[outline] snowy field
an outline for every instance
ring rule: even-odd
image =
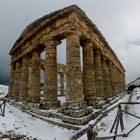
[[[96,130],[98,133],[98,137],[101,137],[110,136],[114,134],[110,134],[110,131],[112,126],[117,113],[118,108],[117,110],[117,108],[112,111],[103,119],[102,120],[100,123],[98,123],[94,130]],[[123,118],[124,122],[124,126],[125,130],[124,129],[123,133],[127,133],[128,132],[139,123],[140,123],[140,119],[138,119],[129,115],[128,115],[124,113]],[[140,134],[140,126],[138,127],[131,133],[130,133],[128,137],[120,137],[116,139],[120,140],[139,140]],[[140,105],[122,105],[122,109],[127,108],[127,111],[131,113],[140,117]],[[134,89],[132,99],[131,97],[131,102],[140,102],[140,90],[139,88],[135,88],[137,89]],[[129,100],[130,95],[127,94],[127,95],[122,98],[122,99],[118,101],[120,102],[128,102]],[[78,140],[87,140],[87,136],[85,135],[83,136]],[[119,125],[119,129],[117,134],[121,134],[121,130]]]
[[[26,136],[25,140],[28,139],[28,140],[32,140],[36,137],[36,140],[69,140],[70,138],[75,132],[74,130],[69,130],[53,125],[41,120],[34,117],[12,106],[7,103],[6,108],[5,117],[0,116],[0,136],[2,134],[12,132],[16,134],[21,134]],[[111,135],[109,132],[114,121],[117,112],[117,108],[112,111],[96,126],[95,130],[98,132],[99,136],[106,136]],[[127,132],[140,122],[140,120],[125,114],[124,114],[123,118],[124,120],[125,132]],[[120,140],[139,140],[138,136],[140,136],[139,131],[140,133],[140,125],[139,127],[135,129],[132,133],[130,133],[129,137],[125,138],[117,138]],[[128,105],[127,108],[128,108],[128,112],[132,113],[138,116],[140,116],[140,105]],[[133,93],[133,95],[131,99],[131,101],[140,102],[140,89],[136,88]],[[1,97],[7,93],[8,89],[8,87],[0,85],[0,97]],[[119,102],[126,102],[129,100],[129,96],[131,95],[127,95],[122,98]],[[87,136],[85,135],[78,139],[81,140],[87,140]],[[118,133],[121,133],[119,129]],[[64,103],[64,98],[63,101]]]
[[[18,109],[8,104],[6,104],[5,117],[0,116],[0,132],[5,133],[13,131],[14,133],[18,134],[27,135],[27,136],[30,140],[34,138],[37,138],[37,140],[68,140],[74,132],[73,130],[69,130],[55,126],[46,122],[31,116],[26,113],[25,113]],[[7,93],[7,87],[3,86],[0,85],[0,93]]]

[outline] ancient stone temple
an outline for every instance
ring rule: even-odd
[[[11,59],[11,69],[10,74],[9,93],[9,97],[17,101],[22,101],[31,103],[36,104],[40,104],[40,70],[42,69],[44,72],[44,76],[43,107],[47,109],[56,107],[60,107],[60,112],[64,115],[62,119],[65,122],[71,123],[75,123],[74,118],[79,119],[79,124],[83,124],[87,122],[91,119],[90,114],[92,114],[92,107],[96,106],[98,102],[98,97],[103,99],[103,100],[116,95],[121,92],[125,91],[125,71],[122,65],[113,51],[101,33],[97,28],[81,9],[75,5],[73,5],[57,11],[56,11],[45,16],[35,21],[26,27],[10,51]],[[66,65],[57,64],[57,47],[63,39],[66,39]],[[60,74],[60,86],[61,95],[66,95],[66,103],[61,107],[59,102],[57,96],[57,75]],[[40,54],[45,50],[45,59],[43,60],[41,59]],[[66,94],[64,91],[64,81],[66,81]],[[80,55],[80,49],[82,49],[82,55]],[[63,77],[66,73],[66,78]],[[83,62],[80,61],[82,57]]]

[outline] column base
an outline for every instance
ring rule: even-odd
[[[88,97],[85,99],[87,103],[88,106],[92,106],[95,107],[97,103],[97,101],[96,97],[88,96],[90,97]]]
[[[87,106],[86,102],[75,102],[71,103],[65,103],[61,109],[60,108],[59,112],[65,115],[62,116],[62,121],[66,123],[74,124],[79,125],[85,124],[90,121],[93,117],[92,113],[93,111],[92,107],[87,107]]]
[[[33,96],[35,97],[28,96],[30,97],[25,99],[29,102],[36,103],[40,103],[40,95],[39,97],[37,96]]]
[[[50,108],[55,109],[59,107],[60,107],[60,101],[56,100],[44,100],[40,103],[41,107],[41,108],[46,109],[52,109]]]

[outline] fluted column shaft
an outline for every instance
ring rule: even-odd
[[[116,78],[116,70],[115,65],[112,65],[113,78],[113,95],[116,95],[117,91],[117,87],[116,80],[117,76]]]
[[[11,63],[10,67],[11,65],[10,70],[10,77],[9,81],[10,79],[9,83],[8,96],[11,97],[13,96],[13,90],[15,77],[15,67],[13,63]]]
[[[66,35],[66,43],[67,47],[66,49],[67,59],[66,57],[67,63],[67,75],[66,73],[67,79],[67,90],[66,101],[70,103],[71,102],[79,102],[83,101],[83,91],[82,74],[81,70],[80,53],[80,41],[79,34],[75,32],[71,32]]]
[[[60,73],[60,95],[63,96],[65,95],[64,82],[64,73]]]
[[[110,86],[111,92],[111,96],[113,96],[114,89],[113,82],[114,78],[113,80],[113,66],[111,65],[113,65],[109,60],[108,63],[108,68],[109,72]]]
[[[36,50],[35,49],[32,53],[31,64],[31,72],[30,87],[30,94],[29,92],[30,101],[34,103],[39,103],[40,99],[40,55],[38,51]]]
[[[45,61],[45,71],[44,88],[44,102],[45,106],[51,108],[49,107],[58,106],[57,93],[57,61],[56,46],[58,42],[54,41],[56,40],[51,39],[49,41],[48,39],[45,43],[46,48],[45,49],[46,56]]]
[[[117,95],[119,92],[119,81],[120,83],[119,79],[119,75],[118,68],[116,69],[117,81]]]
[[[95,64],[95,75],[96,89],[96,96],[104,97],[102,96],[104,96],[103,81],[103,74],[102,69],[101,56],[101,52],[99,50],[95,50],[94,60]]]
[[[19,95],[20,90],[20,86],[21,74],[21,66],[20,62],[16,62],[15,76],[14,81],[13,94],[13,98],[17,100]]]
[[[25,56],[25,59],[24,57],[22,63],[21,76],[20,91],[20,99],[24,100],[27,99],[28,99],[28,90],[29,76],[29,67],[28,60]]]
[[[93,43],[87,42],[86,41],[83,45],[83,91],[85,99],[85,101],[86,101],[88,105],[95,105],[96,90],[95,83],[95,70],[94,63],[93,48]]]
[[[102,64],[103,76],[103,80],[104,92],[104,96],[105,98],[110,97],[111,93],[110,82],[109,76],[109,72],[108,67],[106,63],[106,59],[103,55],[102,60]]]
[[[126,84],[125,77],[125,73],[123,76],[123,91],[127,90],[126,89]]]

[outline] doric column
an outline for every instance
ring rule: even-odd
[[[30,90],[29,97],[31,102],[35,103],[39,103],[40,99],[40,55],[38,51],[36,50],[35,49],[32,53],[31,62],[31,71],[30,86]]]
[[[117,95],[119,92],[119,78],[118,67],[116,70],[117,82]]]
[[[14,81],[13,94],[13,99],[16,99],[17,101],[19,94],[20,90],[20,86],[21,74],[21,66],[20,62],[16,62],[15,76]]]
[[[124,72],[122,79],[123,77],[122,81],[123,79],[123,91],[127,90],[126,89],[126,83],[125,78],[125,74]]]
[[[65,95],[64,82],[64,73],[62,71],[60,74],[60,95],[63,96]]]
[[[119,70],[118,73],[118,80],[119,90],[119,94],[121,91],[121,74]]]
[[[113,79],[113,95],[116,95],[117,91],[116,78],[116,68],[114,64],[112,66]]]
[[[21,77],[20,90],[20,97],[18,97],[22,100],[28,99],[28,90],[29,76],[29,69],[28,58],[26,57],[24,57],[22,61],[21,73]]]
[[[84,117],[85,116],[89,115],[92,111],[92,108],[88,107],[87,108],[87,104],[84,100],[83,89],[83,84],[81,67],[80,50],[80,32],[72,30],[74,31],[71,31],[67,32],[66,37],[66,65],[67,63],[66,70],[66,80],[67,78],[66,85],[66,102],[63,106],[61,113],[65,114],[66,115],[62,116],[62,120],[63,122],[72,123],[77,123],[77,121],[78,119],[75,118],[79,118],[83,119]],[[88,122],[89,120],[88,116],[84,122]],[[81,118],[82,116],[83,118]],[[79,124],[79,121],[78,122]]]
[[[67,47],[66,49],[67,71],[67,75],[66,73],[67,78],[67,82],[66,91],[67,91],[66,100],[68,103],[78,103],[83,102],[84,98],[83,94],[83,90],[82,75],[81,67],[80,56],[80,36],[79,32],[74,31],[76,32],[71,32],[67,33],[66,38],[66,43]]]
[[[94,63],[93,48],[93,43],[89,42],[85,42],[82,44],[83,48],[83,91],[85,99],[85,101],[86,101],[88,105],[95,105],[96,92],[95,81],[95,70]]]
[[[111,63],[108,59],[108,66],[109,74],[110,84],[111,92],[111,96],[113,96],[114,87],[113,84],[113,79],[114,81],[113,76],[113,68],[112,64],[113,66],[112,61]]]
[[[103,82],[104,92],[104,96],[105,98],[110,97],[111,93],[110,83],[109,72],[108,67],[106,63],[106,59],[103,55],[102,58],[102,63],[103,77]]]
[[[119,94],[118,93],[118,78],[116,65],[114,70],[115,72],[115,95]]]
[[[8,96],[11,97],[13,96],[13,90],[15,77],[15,67],[14,63],[11,63],[10,67],[11,65],[10,70],[10,76],[9,83]]]
[[[101,52],[99,50],[95,50],[94,56],[95,70],[95,75],[96,89],[96,96],[104,97],[102,96],[104,96],[103,81],[103,74],[102,69],[101,56]]]
[[[124,91],[124,87],[123,89],[124,85],[123,75],[121,71],[121,91],[122,93]]]
[[[46,55],[45,62],[45,71],[44,88],[44,104],[47,108],[56,107],[60,104],[59,103],[57,99],[57,58],[56,47],[58,44],[58,42],[52,39],[50,39],[45,42],[46,49],[45,47],[45,51]]]

